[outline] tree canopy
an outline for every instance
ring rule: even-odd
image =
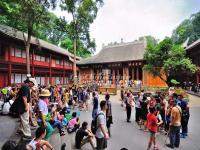
[[[103,0],[83,0],[85,1],[79,0],[62,0],[61,5],[62,10],[67,12],[71,14],[73,19],[72,21],[68,23],[68,22],[63,19],[62,22],[68,27],[64,28],[66,33],[67,33],[69,40],[70,38],[73,42],[75,38],[77,41],[77,55],[79,56],[86,57],[90,54],[94,52],[95,52],[95,46],[96,48],[95,40],[90,38],[90,23],[91,25],[97,16],[98,9],[103,5]],[[73,50],[68,50],[71,51]]]
[[[30,74],[30,57],[29,53],[30,47],[31,36],[34,35],[34,29],[37,31],[38,26],[42,24],[47,24],[48,20],[49,20],[48,15],[48,9],[52,7],[53,8],[55,8],[56,0],[1,0],[0,5],[0,11],[2,15],[1,20],[2,20],[10,26],[27,33],[27,38],[24,33],[23,35],[26,52],[26,54],[27,74]]]
[[[181,44],[184,43],[187,39],[188,37],[189,39],[188,45],[189,44],[190,44],[194,42],[200,38],[200,12],[197,13],[192,15],[191,16],[189,19],[185,19],[174,31],[173,30],[172,37],[177,44]]]
[[[62,1],[62,5],[60,6],[63,10],[67,10],[67,14],[75,10],[76,10],[75,16],[76,14],[76,33],[74,27],[74,21],[70,22],[64,18],[59,18],[53,13],[49,12],[49,8],[55,8],[58,1],[54,0],[2,0],[0,3],[0,23],[13,27],[19,30],[27,33],[30,32],[30,28],[32,25],[31,35],[61,47],[66,48],[73,53],[73,46],[67,46],[65,41],[73,41],[75,36],[77,37],[77,55],[83,57],[87,57],[91,55],[95,50],[96,45],[95,40],[90,38],[90,24],[93,22],[97,15],[98,9],[102,6],[103,2],[102,0],[83,0],[85,1],[77,0]]]
[[[152,42],[153,41],[147,39],[148,43],[147,44],[147,48],[144,55],[144,59],[146,60],[146,65],[144,65],[144,69],[151,73],[152,75],[160,77],[161,79],[169,85],[170,83],[171,78],[175,75],[179,74],[180,72],[190,74],[195,73],[196,69],[196,66],[192,63],[190,59],[186,57],[186,52],[184,48],[179,45],[175,44],[175,43],[172,38],[166,37],[164,40],[158,43]]]

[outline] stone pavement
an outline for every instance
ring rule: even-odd
[[[149,138],[149,133],[139,130],[137,125],[134,121],[134,109],[132,113],[131,123],[126,123],[126,114],[125,109],[120,106],[119,93],[115,96],[111,96],[111,99],[113,107],[113,119],[114,123],[112,126],[112,136],[108,142],[108,146],[107,150],[120,150],[123,146],[131,150],[145,150],[147,146],[148,136]],[[200,113],[200,98],[192,95],[190,95],[190,99],[191,115],[189,123],[189,136],[185,139],[181,139],[181,144],[179,150],[200,150],[200,144],[199,146],[200,141],[199,136],[200,138],[200,125],[199,127],[200,119],[199,115]],[[19,141],[20,140],[18,136],[14,136],[18,125],[17,119],[12,118],[8,116],[0,116],[0,149],[4,142],[11,138]],[[75,150],[74,145],[75,138],[75,134],[66,135],[60,138],[59,134],[56,131],[49,140],[56,150],[60,150],[61,144],[66,143],[66,150]],[[169,142],[167,136],[163,135],[157,135],[157,140],[161,150],[170,150],[164,146],[166,142]],[[81,112],[80,121],[82,122],[86,120],[90,126],[91,120],[91,111],[89,112]],[[92,150],[90,144],[86,144],[81,150]],[[100,100],[104,99],[104,95],[100,95]],[[94,138],[94,142],[96,142],[95,140]],[[34,135],[34,129],[33,132]]]
[[[119,92],[117,96],[111,96],[111,99],[113,107],[113,119],[114,123],[112,126],[112,136],[109,140],[108,142],[108,146],[107,150],[119,150],[123,147],[125,147],[130,150],[146,150],[147,148],[147,144],[149,136],[149,133],[147,132],[142,131],[138,129],[138,125],[134,122],[135,118],[134,115],[135,111],[132,112],[132,114],[131,123],[127,123],[126,120],[126,114],[125,109],[120,106],[119,96]],[[181,141],[180,148],[176,150],[200,150],[200,138],[199,140],[200,134],[200,125],[199,127],[200,119],[199,115],[200,113],[200,98],[195,96],[190,96],[191,115],[189,123],[189,136],[185,139],[181,139]],[[169,140],[167,136],[162,134],[158,134],[160,135],[157,135],[157,142],[161,150],[171,150],[164,145],[169,142]],[[90,126],[91,120],[91,112],[81,112],[80,120],[82,121],[87,120]],[[74,146],[74,140],[75,134],[71,134],[70,137],[72,144],[72,148],[75,149]],[[83,150],[92,150],[90,144],[86,144],[82,149]],[[100,100],[104,99],[104,96],[100,95]],[[95,143],[95,138],[94,141]]]
[[[0,116],[0,149],[1,149],[3,145],[7,140],[11,140],[16,142],[17,143],[24,143],[24,142],[19,135],[16,135],[16,131],[18,127],[19,123],[18,118],[13,118],[9,116]],[[60,150],[63,143],[66,143],[66,150],[71,150],[71,142],[68,134],[66,130],[66,135],[61,137],[60,136],[58,132],[59,131],[55,131],[50,138],[49,141],[51,143],[55,150]],[[32,129],[32,136],[34,137],[36,129]]]
[[[15,133],[17,128],[17,121],[18,119],[7,116],[0,116],[0,150],[1,148],[5,142],[13,136],[13,133]]]

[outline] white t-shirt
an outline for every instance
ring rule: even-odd
[[[101,114],[97,117],[97,127],[98,127],[95,135],[96,135],[97,138],[103,138],[104,136],[103,131],[102,133],[100,126],[99,128],[100,124],[102,124],[104,129],[106,129],[106,116],[104,112],[103,111],[99,111],[99,113],[103,113]]]

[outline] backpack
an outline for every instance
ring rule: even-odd
[[[183,122],[187,122],[188,121],[190,116],[189,111],[187,111],[183,110],[182,113],[182,117],[181,118]]]
[[[92,121],[91,124],[91,130],[93,134],[96,134],[97,128],[98,130],[97,124],[97,120],[99,115],[104,115],[103,113],[99,113],[99,114],[98,113]]]
[[[13,103],[13,101],[11,100],[7,102],[5,102],[2,106],[2,114],[4,115],[8,115],[10,112],[10,108]]]

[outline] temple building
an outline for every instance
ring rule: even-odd
[[[78,63],[80,70],[79,78],[82,83],[86,83],[90,81],[94,81],[99,82],[102,84],[106,84],[111,85],[119,84],[121,82],[128,85],[130,81],[135,82],[140,82],[145,86],[156,86],[163,87],[167,85],[158,77],[154,77],[149,73],[142,69],[145,63],[144,57],[145,49],[147,45],[146,40],[140,40],[142,41],[137,41],[126,43],[120,42],[122,43],[109,44],[108,46],[104,46],[100,52],[96,55],[92,57],[85,59],[84,59],[79,62]]]
[[[54,45],[39,39],[32,37],[31,40],[30,53],[30,57],[31,75],[36,78],[38,84],[44,85],[67,84],[73,76],[73,55],[67,51],[67,50]],[[4,25],[0,25],[0,88],[8,85],[22,83],[26,78],[26,56],[23,32],[18,31],[15,29]],[[26,38],[28,34],[24,34]],[[76,60],[79,60],[78,56]]]
[[[190,45],[186,48],[187,55],[197,67],[197,71],[196,72],[192,77],[188,77],[188,79],[187,80],[196,84],[200,84],[200,39]]]

